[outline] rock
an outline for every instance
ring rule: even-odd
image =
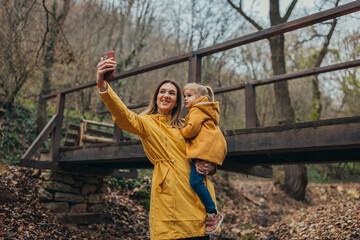
[[[49,192],[42,188],[40,188],[38,192],[38,196],[40,200],[45,201],[49,201],[53,199],[53,195]]]
[[[46,203],[45,206],[47,209],[55,213],[59,213],[68,212],[69,208],[69,204],[66,202],[53,202],[49,203]]]
[[[84,198],[82,196],[74,194],[68,193],[56,192],[55,195],[55,200],[57,201],[74,202],[74,203],[79,202],[84,202]]]
[[[70,213],[82,213],[86,212],[87,204],[81,203],[83,204],[77,204],[72,207],[71,208]]]
[[[85,196],[86,195],[89,193],[95,193],[96,189],[97,189],[96,185],[86,184],[82,187],[81,191],[81,195]]]
[[[39,177],[47,181],[56,181],[68,184],[75,184],[75,181],[72,175],[60,173],[50,172],[52,171],[47,171],[42,173]]]
[[[47,190],[53,191],[70,192],[72,191],[72,187],[66,184],[54,181],[45,181],[43,184],[43,188]]]
[[[39,177],[41,173],[40,169],[34,169],[31,174],[32,177],[37,178]]]
[[[104,203],[104,198],[102,194],[91,194],[90,196],[89,194],[88,202],[93,204],[97,204]]]
[[[90,206],[90,212],[97,213],[103,212],[105,210],[106,206],[105,204],[97,204]]]
[[[86,180],[86,182],[94,184],[99,184],[99,180],[97,178],[93,177],[87,177]]]

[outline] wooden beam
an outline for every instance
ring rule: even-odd
[[[289,80],[292,80],[309,76],[316,75],[323,73],[331,72],[360,66],[360,60],[355,60],[331,65],[322,67],[318,67],[305,70],[293,73],[278,75],[273,77],[260,80],[257,80],[245,83],[237,84],[233,85],[214,89],[214,93],[216,94],[234,91],[244,89],[246,85],[260,86]]]
[[[60,144],[62,129],[63,116],[65,104],[65,94],[62,94],[58,93],[57,96],[57,101],[56,108],[55,112],[58,117],[57,118],[56,125],[53,131],[51,143],[50,154],[53,162],[58,160],[60,145]]]
[[[96,121],[83,119],[82,122],[94,125],[107,127],[109,128],[113,128],[114,126],[114,125],[109,123],[99,122]]]
[[[189,83],[201,83],[201,57],[196,55],[195,55],[191,57],[189,63],[188,80]]]
[[[303,159],[302,162],[311,163],[317,163],[326,161],[328,157],[330,162],[343,161],[355,161],[360,160],[360,155],[355,154],[360,151],[360,117],[355,117],[334,119],[282,125],[239,130],[225,131],[228,151],[224,166],[227,170],[231,170],[231,165],[227,166],[228,162],[252,166],[266,164],[292,164],[297,163],[301,160],[295,156],[305,154],[317,156],[317,159]],[[104,144],[101,146],[94,146],[83,148],[67,149],[61,152],[60,162],[65,163],[90,165],[102,167],[127,168],[147,168],[152,167],[146,156],[140,141],[118,144]],[[234,169],[234,171],[240,172],[242,165]],[[331,152],[332,156],[326,156],[326,152]],[[323,157],[318,153],[323,153]]]
[[[49,121],[40,133],[32,143],[24,154],[23,154],[21,158],[21,162],[25,160],[27,160],[31,158],[32,156],[37,150],[44,142],[48,137],[55,127],[58,119],[58,115],[56,113]]]
[[[293,21],[281,24],[262,30],[256,32],[251,34],[221,43],[195,51],[194,54],[202,56],[206,56],[223,51],[236,47],[257,41],[269,38],[273,36],[296,30],[302,28],[331,19],[335,18],[355,12],[360,10],[360,1],[353,1],[353,2],[346,4],[327,10],[304,17]]]
[[[255,87],[251,85],[247,84],[245,87],[245,107],[246,123],[246,127],[249,128],[253,128],[257,126],[256,121],[257,117],[256,116],[256,100]]]
[[[241,159],[238,159],[238,161],[235,161],[233,157],[232,159],[225,159],[223,166],[219,166],[219,170],[222,170],[234,172],[251,175],[254,176],[267,178],[271,178],[273,173],[271,167],[266,167],[250,165],[241,163]]]

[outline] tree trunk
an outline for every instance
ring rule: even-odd
[[[304,200],[305,198],[306,191],[306,187],[308,183],[306,168],[303,164],[299,165],[286,165],[285,168],[285,176],[283,189],[288,195],[297,200]]]
[[[305,200],[305,195],[307,183],[307,177],[305,165],[287,165],[285,168],[285,179],[283,188],[287,194],[297,200]],[[290,123],[295,123],[295,116],[290,97],[287,82],[282,82],[274,84],[275,99],[279,124]],[[271,52],[271,56],[273,75],[286,74],[285,59],[285,42],[284,35],[282,34],[273,37],[269,39]],[[279,0],[270,0],[270,21],[272,26],[283,23],[287,20],[280,16],[280,11]]]
[[[274,88],[277,115],[279,124],[290,123],[295,123],[295,116],[294,111],[291,105],[291,101],[288,88],[288,81],[273,84]],[[279,35],[269,39],[270,43],[271,53],[271,57],[273,73],[275,76],[286,73],[285,63],[284,42],[284,35]]]
[[[57,15],[57,10],[58,6],[56,0],[53,1],[52,8],[52,13],[49,13],[49,10],[46,8],[45,1],[43,0],[43,5],[47,15],[47,21],[48,27],[46,31],[44,42],[46,43],[45,48],[44,62],[42,70],[43,74],[43,79],[40,93],[38,101],[37,124],[37,131],[38,133],[43,129],[47,122],[46,111],[46,101],[42,101],[42,97],[50,92],[51,88],[51,71],[52,67],[55,62],[55,50],[56,44],[58,40],[58,36],[60,32],[60,29],[65,20],[70,8],[70,0],[63,0],[62,10]]]

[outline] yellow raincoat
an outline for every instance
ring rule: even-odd
[[[187,158],[192,159],[200,159],[208,161],[221,166],[227,154],[227,148],[226,141],[218,125],[219,123],[219,102],[210,102],[206,96],[204,96],[195,100],[194,104],[185,119],[185,127],[181,131],[182,135],[189,140],[186,144],[186,150]]]
[[[144,150],[149,160],[154,166],[154,170],[152,180],[150,210],[150,235],[151,239],[174,239],[204,236],[206,212],[204,207],[200,200],[189,184],[190,174],[190,165],[186,158],[185,151],[185,141],[178,128],[170,125],[171,116],[160,114],[144,115],[146,114],[138,115],[127,108],[108,84],[108,91],[104,93],[100,94],[102,99],[112,114],[114,122],[122,129],[128,132],[140,136]],[[215,194],[213,184],[205,177],[205,182],[215,203]]]

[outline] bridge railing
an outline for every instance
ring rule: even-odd
[[[189,53],[173,57],[116,74],[114,78],[108,82],[118,80],[163,68],[188,61],[189,66],[188,71],[188,82],[201,82],[202,57],[261,40],[316,24],[331,19],[356,12],[360,10],[360,1],[355,1],[334,8],[310,15],[299,19],[274,26],[237,38]],[[360,66],[360,60],[355,60],[322,67],[313,68],[293,73],[279,75],[269,78],[214,89],[215,94],[223,93],[243,89],[245,89],[245,104],[246,126],[248,128],[256,127],[256,97],[255,88],[258,86],[296,79],[308,76],[344,69]],[[22,157],[22,161],[29,160],[31,157],[52,132],[50,155],[52,161],[57,161],[59,156],[61,133],[65,102],[65,96],[70,93],[96,86],[96,80],[73,87],[62,90],[56,93],[49,94],[44,96],[43,100],[51,99],[56,97],[56,109],[55,114],[50,120]],[[141,102],[143,103],[132,104],[128,106],[131,109],[147,106],[149,102]],[[114,137],[115,141],[119,141],[119,128],[114,127]]]

